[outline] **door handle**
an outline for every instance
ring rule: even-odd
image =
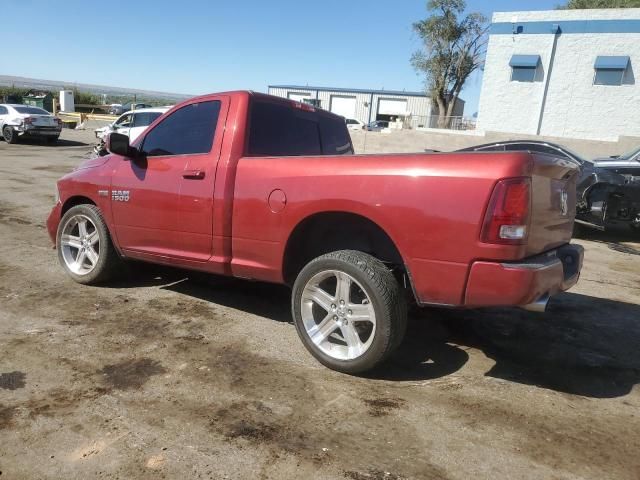
[[[204,179],[205,177],[205,172],[201,170],[188,170],[183,172],[183,178],[188,179]]]

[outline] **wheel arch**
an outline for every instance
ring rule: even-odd
[[[100,205],[91,198],[85,195],[73,195],[66,199],[62,204],[60,211],[60,219],[72,208],[79,205],[93,205],[99,210],[112,241],[114,249],[116,250],[121,257],[124,257],[123,253],[115,237],[113,227],[110,223],[106,214],[102,209]]]
[[[97,206],[96,202],[90,198],[86,196],[80,195],[74,195],[65,200],[62,205],[60,217],[62,218],[68,210],[78,205],[87,204]]]
[[[397,273],[408,273],[401,252],[387,231],[376,222],[361,214],[345,211],[323,211],[313,213],[298,222],[289,235],[284,248],[282,270],[284,282],[292,285],[297,275],[310,260],[324,254],[339,250],[357,250],[371,255],[391,266]]]

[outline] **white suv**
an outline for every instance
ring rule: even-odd
[[[152,123],[159,117],[172,107],[159,107],[157,108],[146,108],[125,112],[117,119],[112,123],[104,127],[99,128],[95,130],[96,138],[103,139],[107,133],[116,132],[129,136],[130,144]]]
[[[19,138],[30,137],[45,138],[47,142],[52,143],[56,142],[59,138],[62,127],[62,121],[44,109],[27,105],[15,104],[0,104],[0,131],[4,140],[8,143],[16,143]]]

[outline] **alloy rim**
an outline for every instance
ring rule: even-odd
[[[63,229],[60,242],[62,251],[62,255],[67,268],[76,275],[86,275],[93,271],[98,262],[100,253],[100,240],[98,231],[92,220],[88,217],[84,215],[76,215],[68,219]]]
[[[360,283],[347,273],[335,270],[327,270],[314,275],[306,284],[301,297],[301,315],[305,330],[310,339],[323,353],[337,360],[353,360],[363,355],[370,348],[376,332],[376,315],[370,297]]]

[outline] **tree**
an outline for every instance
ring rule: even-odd
[[[640,8],[640,0],[569,0],[567,4],[558,8],[563,9],[589,9],[612,8]]]
[[[447,128],[455,105],[464,84],[471,73],[482,66],[486,49],[488,25],[486,17],[479,13],[471,13],[461,18],[466,7],[466,0],[429,0],[426,9],[432,14],[425,19],[413,24],[413,29],[420,37],[423,43],[423,48],[412,55],[411,63],[418,72],[426,75],[425,84],[429,94],[438,107],[438,128]]]

